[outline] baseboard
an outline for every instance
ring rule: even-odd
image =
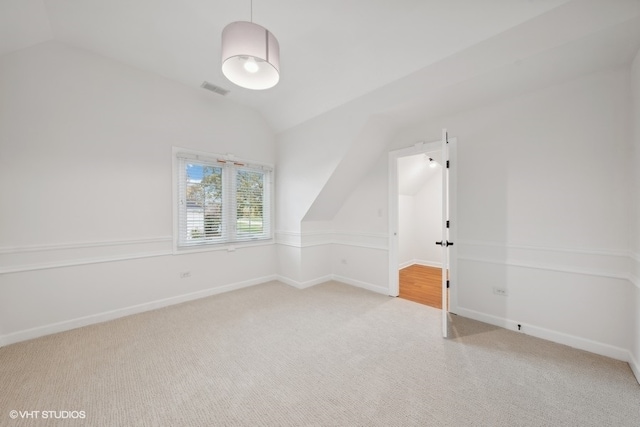
[[[389,295],[389,288],[368,283],[349,278],[342,276],[337,275],[333,275],[333,280],[353,286],[357,287],[385,295]]]
[[[0,346],[3,346],[52,334],[66,331],[123,317],[202,298],[265,283],[278,279],[276,275],[272,275],[212,288],[159,300],[118,309],[38,327],[11,333],[0,337]]]
[[[398,269],[400,270],[408,267],[414,264],[414,260],[410,260],[410,261],[403,262],[399,264]]]
[[[385,295],[389,295],[389,289],[386,287],[376,285],[342,276],[330,274],[309,281],[301,282],[294,280],[284,276],[277,276],[276,280],[299,289],[304,289],[329,281],[334,280],[342,283]]]
[[[305,289],[316,285],[322,283],[333,280],[333,275],[328,275],[324,276],[314,279],[302,282],[289,278],[285,276],[277,275],[276,280],[299,289]]]
[[[628,363],[638,382],[640,385],[640,365],[631,352],[628,352]]]
[[[438,262],[432,261],[420,260],[416,259],[412,259],[412,260],[406,262],[400,263],[399,268],[400,270],[408,267],[413,265],[417,265],[436,268],[442,268],[442,264]]]
[[[469,318],[511,330],[518,331],[528,335],[554,342],[608,357],[627,362],[629,361],[629,351],[626,349],[560,332],[495,316],[459,307],[456,313],[461,316]],[[520,324],[520,330],[517,329]]]
[[[421,260],[414,260],[414,264],[420,265],[422,266],[438,268],[442,268],[442,264],[440,262]]]

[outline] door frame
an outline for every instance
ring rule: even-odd
[[[388,200],[389,240],[388,244],[389,250],[389,279],[389,295],[395,297],[399,296],[398,240],[399,218],[398,160],[398,158],[442,150],[442,140],[431,142],[420,142],[408,147],[388,152]],[[455,313],[458,307],[457,290],[457,243],[457,194],[457,139],[449,136],[449,159],[450,163],[449,172],[449,218],[450,224],[449,233],[450,241],[455,243],[450,248],[449,278],[450,282],[449,297],[449,312]]]

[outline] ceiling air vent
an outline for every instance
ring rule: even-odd
[[[205,89],[221,95],[226,96],[229,92],[230,91],[220,87],[206,81],[202,81],[204,82],[200,86]]]

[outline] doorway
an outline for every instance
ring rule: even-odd
[[[442,141],[428,143],[420,142],[409,147],[389,152],[388,175],[389,202],[389,296],[399,296],[399,271],[408,260],[404,254],[405,259],[401,262],[400,251],[400,213],[399,160],[406,157],[416,156],[428,157],[443,163],[442,176],[448,178],[444,181],[440,195],[444,194],[447,203],[442,204],[441,236],[448,235],[444,238],[439,237],[431,242],[424,237],[424,244],[428,246],[434,245],[430,250],[443,252],[443,246],[448,254],[448,274],[445,280],[449,282],[451,286],[445,295],[448,296],[443,314],[443,334],[446,338],[447,312],[455,313],[457,309],[457,291],[456,287],[457,279],[457,245],[453,245],[457,238],[456,195],[456,185],[457,159],[456,152],[457,142],[456,138],[450,138],[444,129]],[[420,261],[432,261],[438,259],[433,257],[425,255],[426,259]],[[436,261],[432,267],[440,267]],[[436,242],[445,244],[436,247]],[[442,159],[445,156],[449,162]],[[442,155],[445,149],[447,154]],[[445,287],[444,282],[440,287]]]
[[[437,308],[442,308],[442,249],[433,243],[441,239],[442,231],[442,159],[441,150],[401,157],[397,158],[398,192],[398,256],[399,278],[399,297]]]

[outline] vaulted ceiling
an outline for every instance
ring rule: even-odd
[[[541,16],[557,14],[564,8],[573,7],[573,13],[616,5],[617,15],[611,18],[575,16],[582,26],[590,25],[580,37],[599,31],[602,27],[637,17],[640,8],[638,0],[319,0],[255,0],[251,7],[251,0],[1,0],[0,5],[0,56],[50,39],[60,41],[166,77],[197,89],[205,80],[229,90],[228,99],[257,109],[278,133],[394,82],[438,64],[493,38],[502,40],[494,49],[507,49],[500,35],[514,28],[536,21],[540,37],[558,37],[558,44],[569,42],[568,34],[546,34]],[[281,52],[281,81],[275,88],[264,91],[253,91],[237,87],[225,79],[220,70],[220,35],[225,25],[233,21],[251,20],[268,28],[279,40]],[[623,45],[620,55],[629,56],[630,47]],[[568,20],[567,28],[574,24]]]

